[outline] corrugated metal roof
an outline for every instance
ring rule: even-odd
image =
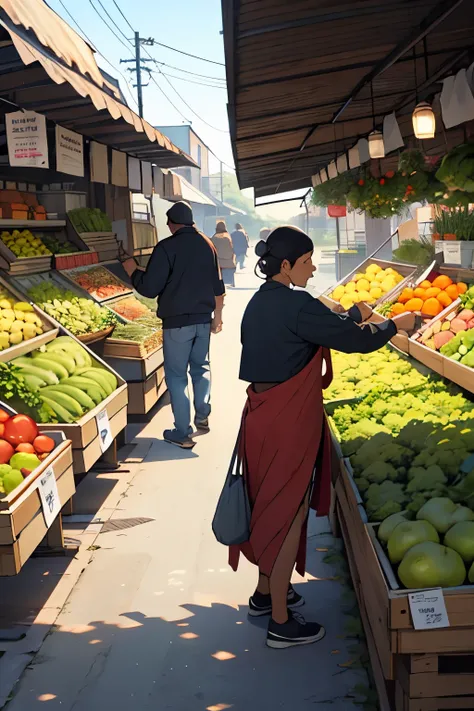
[[[13,101],[23,108],[36,110],[64,126],[145,160],[149,160],[163,167],[196,166],[195,162],[165,136],[120,101],[120,92],[114,84],[106,80],[96,63],[93,51],[86,42],[41,0],[0,0],[0,25],[8,32],[16,52],[7,46],[0,47],[0,93],[5,96],[10,91],[14,96]]]
[[[360,136],[366,136],[373,128],[371,89],[373,85],[376,122],[380,124],[384,116],[395,109],[409,136],[409,119],[418,93],[420,99],[439,91],[439,80],[460,66],[466,66],[473,56],[474,3],[470,0],[294,0],[222,0],[231,138],[240,187],[255,187],[256,196],[311,186],[310,176],[341,152],[353,146]],[[426,78],[426,56],[428,67],[428,82]]]

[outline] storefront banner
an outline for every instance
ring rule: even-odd
[[[108,154],[107,146],[93,141],[90,141],[90,181],[106,184],[109,184],[109,177]]]
[[[24,167],[49,168],[46,126],[46,120],[44,116],[32,111],[19,111],[5,114],[7,141],[10,167]]]
[[[121,187],[128,187],[127,157],[127,154],[120,151],[112,150],[112,172],[111,183],[116,186]]]
[[[83,136],[77,133],[56,124],[56,167],[57,171],[80,177],[84,177],[84,165]]]
[[[141,174],[141,170],[140,161],[136,158],[128,155],[128,172],[129,188],[134,191],[141,192],[142,190]]]

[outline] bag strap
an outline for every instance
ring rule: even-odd
[[[242,443],[244,451],[245,453],[245,421],[248,410],[248,403],[244,410],[235,446],[233,452],[228,472],[229,475],[236,476],[243,476],[243,461],[239,454],[239,450]],[[233,472],[235,467],[235,473]]]

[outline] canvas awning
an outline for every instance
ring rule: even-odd
[[[403,136],[412,135],[411,114],[417,100],[430,99],[441,89],[440,80],[463,66],[467,67],[474,57],[473,50],[474,3],[470,0],[379,0],[293,0],[222,0],[228,93],[228,110],[232,145],[240,188],[254,187],[257,197],[311,186],[311,176],[372,130],[374,113],[379,129],[385,116],[396,110]],[[441,125],[437,137],[441,146],[444,140]],[[375,111],[372,110],[371,87],[373,91]],[[425,140],[424,149],[432,147]]]
[[[163,167],[196,166],[194,161],[160,132],[122,103],[119,89],[101,73],[90,46],[41,0],[0,0],[0,96],[24,109],[37,111],[53,121],[84,135],[141,159]]]

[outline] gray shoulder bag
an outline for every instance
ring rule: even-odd
[[[242,470],[242,462],[238,454],[240,437],[239,435],[232,457],[226,479],[216,509],[212,524],[212,529],[218,542],[227,546],[245,543],[249,540],[251,512],[247,489]]]

